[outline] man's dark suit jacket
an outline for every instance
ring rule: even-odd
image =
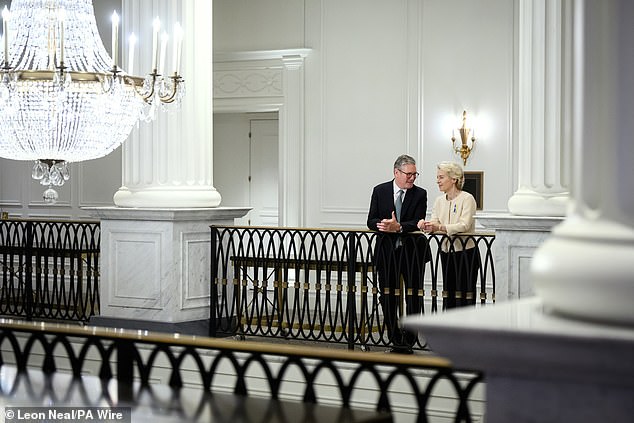
[[[397,320],[403,297],[396,294],[400,286],[400,278],[402,274],[407,290],[415,293],[406,296],[408,314],[419,314],[423,308],[422,298],[417,294],[422,287],[425,263],[431,259],[426,236],[416,236],[403,237],[398,233],[379,232],[376,240],[374,259],[378,277],[378,282],[381,294],[379,298],[383,310],[386,332],[390,342],[397,346],[406,345],[410,347],[414,344],[415,339],[399,330]],[[426,217],[427,194],[425,189],[414,186],[406,191],[402,206],[400,223],[403,232],[412,232],[418,230],[417,225],[419,220]],[[395,211],[393,185],[393,180],[376,186],[373,191],[367,221],[368,228],[372,230],[378,230],[377,225],[382,219],[389,219]]]
[[[401,218],[400,222],[403,232],[410,232],[418,230],[417,224],[419,220],[425,218],[427,202],[427,191],[424,189],[415,185],[406,191],[401,212]],[[367,221],[368,228],[372,230],[378,230],[377,225],[381,220],[391,218],[393,210],[395,212],[394,200],[393,181],[389,181],[378,185],[373,190]]]

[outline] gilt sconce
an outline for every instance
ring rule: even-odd
[[[451,139],[452,143],[452,147],[455,153],[460,155],[465,166],[470,155],[474,148],[476,140],[474,128],[467,126],[467,112],[463,110],[461,125],[457,130],[460,136],[461,143],[456,147],[456,137],[455,135],[456,129],[452,129],[452,135]]]

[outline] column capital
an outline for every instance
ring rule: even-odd
[[[300,69],[304,67],[304,63],[305,61],[304,56],[300,55],[286,55],[282,57],[282,61],[284,65],[286,70],[296,70]]]

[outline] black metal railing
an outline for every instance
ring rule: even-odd
[[[99,270],[100,226],[99,222],[12,220],[0,220],[0,315],[24,317],[29,320],[35,318],[87,321],[92,316],[99,313]]]
[[[369,406],[378,412],[391,414],[406,401],[417,422],[429,422],[429,410],[435,399],[440,399],[448,421],[471,422],[475,390],[483,384],[482,373],[452,368],[447,360],[429,355],[414,355],[370,354],[342,349],[330,349],[260,343],[135,331],[53,324],[38,324],[5,320],[0,322],[0,366],[16,367],[18,376],[28,377],[30,371],[37,370],[51,376],[58,372],[70,374],[74,378],[68,389],[76,389],[86,375],[96,375],[101,381],[102,392],[82,392],[83,406],[110,404],[121,406],[137,404],[141,399],[150,397],[155,401],[152,407],[161,414],[180,413],[184,421],[211,421],[199,413],[209,413],[208,405],[214,398],[209,395],[190,395],[187,410],[177,405],[178,400],[190,388],[209,393],[231,393],[235,396],[261,396],[274,403],[292,400],[310,404],[329,404],[346,409]],[[52,398],[63,397],[64,392],[29,392],[30,400],[39,405],[38,394],[43,395],[48,405]],[[14,391],[21,382],[20,377],[12,384],[5,376],[0,393],[14,398]],[[154,392],[161,383],[173,390],[161,404]],[[375,397],[359,404],[359,392],[364,399],[369,395],[368,387],[375,387]],[[190,404],[200,397],[199,404]]]
[[[494,262],[491,250],[495,235],[482,233],[465,234],[449,238],[445,235],[413,233],[394,236],[359,230],[309,229],[235,226],[225,227],[211,226],[211,292],[210,335],[262,336],[327,342],[346,343],[349,348],[390,345],[394,340],[394,317],[404,314],[436,312],[450,306],[469,304],[481,305],[495,301],[495,283]],[[450,280],[469,281],[465,286],[446,286]],[[425,348],[424,341],[415,340],[415,347]],[[463,249],[474,254],[463,254]]]

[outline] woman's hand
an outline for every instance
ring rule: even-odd
[[[436,224],[430,221],[425,221],[421,219],[417,224],[418,227],[421,231],[429,233],[434,232],[441,231],[442,225],[440,224]]]

